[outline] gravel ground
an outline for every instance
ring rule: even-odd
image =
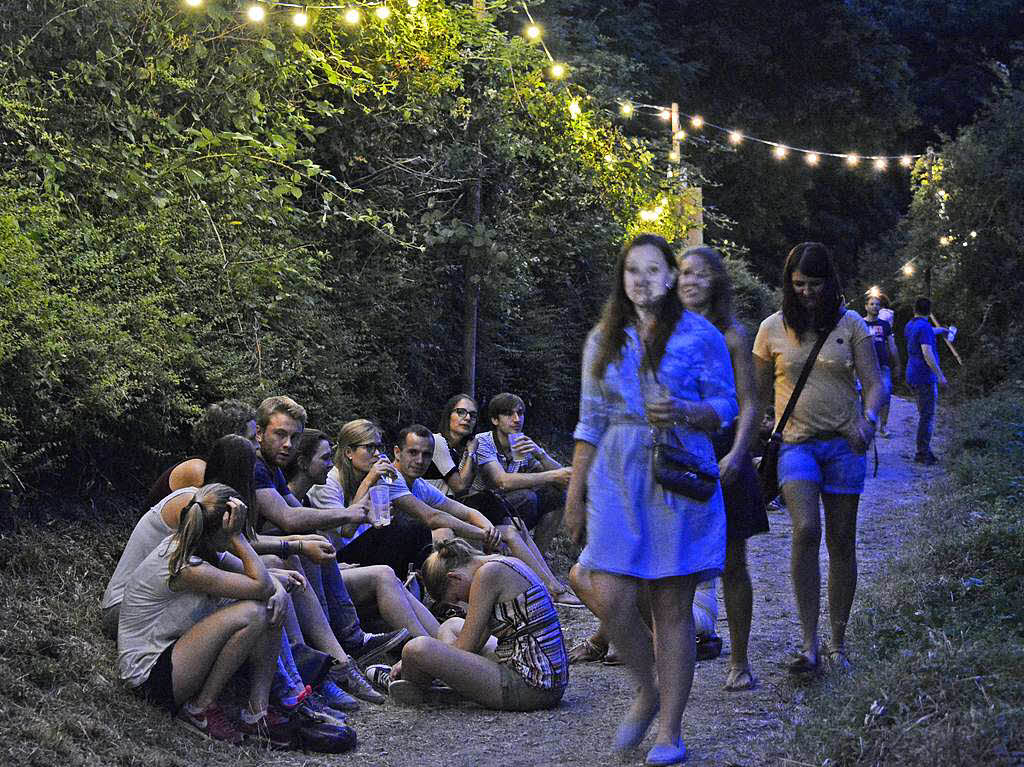
[[[454,767],[501,763],[505,767],[545,764],[599,766],[643,763],[643,757],[653,740],[654,727],[637,750],[621,757],[610,752],[611,737],[631,698],[631,688],[624,668],[585,664],[572,667],[570,685],[560,706],[555,710],[531,713],[492,712],[468,703],[407,708],[391,704],[367,706],[352,718],[361,742],[355,754],[336,757],[303,757],[297,754],[277,754],[276,764],[352,764],[410,767],[439,764]],[[688,765],[764,765],[785,763],[776,738],[799,707],[807,681],[792,682],[781,663],[798,645],[799,629],[788,573],[790,525],[786,512],[770,514],[771,531],[748,542],[749,564],[756,592],[750,658],[761,685],[753,691],[730,693],[723,690],[727,670],[728,636],[724,606],[720,605],[719,633],[726,639],[722,658],[699,663],[682,731],[690,753]],[[941,473],[941,467],[925,468],[912,463],[917,412],[911,401],[893,398],[890,425],[894,438],[878,442],[880,464],[877,478],[870,478],[873,462],[869,453],[869,481],[861,501],[858,540],[860,582],[862,586],[880,573],[885,560],[897,548],[908,517],[914,514],[927,480]],[[597,621],[588,611],[561,609],[561,617],[568,647],[595,630]],[[849,639],[852,663],[857,664],[857,636]],[[821,625],[828,628],[824,604]],[[827,565],[822,545],[822,573]]]

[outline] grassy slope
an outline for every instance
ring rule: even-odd
[[[788,754],[796,763],[830,765],[1024,765],[1024,548],[1024,383],[1019,381],[991,397],[958,407],[947,458],[952,468],[949,479],[933,489],[930,505],[921,515],[908,545],[875,588],[858,596],[858,609],[851,629],[858,652],[858,672],[817,689],[788,732]]]

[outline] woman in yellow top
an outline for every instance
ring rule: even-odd
[[[820,243],[806,242],[791,249],[783,269],[783,308],[762,322],[753,345],[755,375],[763,404],[774,387],[774,410],[781,418],[805,363],[821,333],[827,336],[785,429],[778,467],[779,482],[792,522],[791,572],[802,631],[802,649],[788,664],[792,674],[817,670],[821,655],[817,633],[820,604],[819,550],[821,535],[820,497],[824,507],[825,535],[829,558],[828,594],[832,641],[829,657],[838,669],[849,668],[844,635],[856,588],[857,572],[855,545],[857,511],[866,473],[866,451],[876,432],[877,414],[886,399],[870,334],[861,316],[843,306],[838,277],[828,249]],[[863,386],[863,403],[857,389],[857,378]]]

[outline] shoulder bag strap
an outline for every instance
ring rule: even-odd
[[[801,392],[804,387],[819,353],[828,337],[838,323],[838,319],[836,324],[826,332],[820,334],[804,365],[787,405],[772,434],[770,440],[780,439],[786,424],[791,416]]]

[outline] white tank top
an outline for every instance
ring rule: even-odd
[[[107,586],[101,601],[101,609],[113,607],[121,603],[126,584],[135,569],[162,540],[175,531],[163,521],[162,512],[166,504],[173,499],[185,494],[193,494],[197,492],[196,487],[186,487],[172,492],[149,510],[137,523],[121,556],[117,566]]]

